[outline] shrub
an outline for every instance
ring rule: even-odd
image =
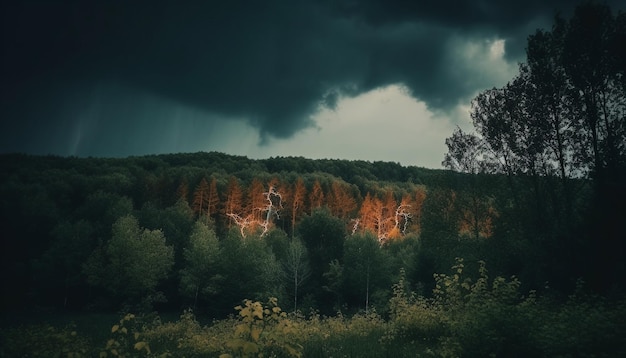
[[[444,310],[450,330],[450,336],[441,338],[441,354],[445,356],[483,357],[492,356],[528,356],[537,354],[536,350],[531,342],[530,331],[532,323],[525,320],[521,304],[523,300],[519,291],[520,283],[514,276],[508,280],[502,277],[497,277],[492,280],[489,279],[485,263],[480,260],[478,270],[478,279],[472,280],[464,270],[463,259],[457,258],[451,275],[441,274],[435,274],[436,286],[434,292],[435,300]]]
[[[280,356],[301,357],[302,346],[297,342],[298,328],[297,323],[290,320],[278,305],[276,298],[270,298],[265,306],[257,301],[245,300],[243,305],[235,307],[239,314],[239,319],[232,333],[223,343],[227,353],[221,355],[222,358],[233,357],[251,357],[263,354],[263,356]]]

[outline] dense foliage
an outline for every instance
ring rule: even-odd
[[[448,168],[467,173],[498,173],[507,176],[507,209],[500,208],[500,214],[517,218],[517,225],[506,219],[501,225],[508,240],[528,242],[537,263],[537,275],[564,287],[573,285],[572,277],[583,276],[598,290],[608,292],[626,273],[624,263],[626,250],[623,223],[626,210],[626,83],[626,13],[613,14],[608,6],[587,1],[577,7],[571,19],[556,18],[551,31],[538,30],[528,38],[527,61],[519,65],[519,74],[505,86],[481,92],[472,102],[471,116],[476,133],[465,133],[459,129],[446,141],[449,150],[443,163]],[[469,180],[470,196],[480,193],[480,188],[473,188],[475,181]]]
[[[350,317],[340,314],[329,317],[313,312],[307,316],[297,313],[286,313],[279,307],[277,298],[271,298],[265,302],[248,300],[235,307],[236,314],[204,326],[188,309],[176,320],[164,322],[155,314],[136,315],[126,314],[110,326],[101,326],[103,337],[99,340],[83,335],[74,325],[58,328],[45,324],[7,329],[2,332],[2,354],[8,356],[129,357],[255,357],[259,356],[290,357],[319,357],[342,356],[374,357],[389,356],[406,357],[410,356],[471,357],[501,356],[512,357],[545,356],[614,357],[626,354],[623,338],[626,334],[626,300],[609,301],[577,291],[563,303],[536,296],[535,291],[524,297],[520,292],[520,282],[515,278],[489,277],[484,262],[478,263],[477,273],[469,274],[463,259],[457,259],[451,274],[436,274],[436,287],[430,299],[409,290],[404,273],[393,286],[393,295],[388,302],[389,312],[386,318],[375,311],[361,312]]]
[[[464,190],[456,173],[397,166],[399,172],[412,172],[413,180],[385,174],[386,181],[376,177],[371,163],[335,161],[347,180],[327,172],[270,172],[267,167],[317,166],[319,162],[297,158],[287,158],[256,161],[214,153],[198,153],[194,155],[179,154],[120,159],[39,157],[14,154],[0,156],[0,166],[6,168],[1,177],[3,228],[3,272],[14,284],[3,297],[3,309],[12,309],[38,306],[76,310],[117,310],[122,307],[176,309],[188,306],[217,317],[223,317],[243,298],[264,299],[270,295],[330,314],[340,308],[355,310],[373,304],[384,304],[390,293],[390,283],[403,267],[416,279],[420,274],[432,282],[432,273],[417,269],[418,238],[423,230],[425,244],[431,228],[436,227],[431,236],[464,238],[478,245],[492,235],[489,229],[481,230],[476,237],[465,221],[469,210],[454,198]],[[501,179],[494,175],[484,181],[490,188],[478,199],[481,203],[480,226],[490,229],[497,214],[492,199]],[[449,201],[442,207],[438,195],[448,195]],[[440,223],[440,213],[449,218]],[[444,252],[432,252],[436,255],[451,256]],[[196,161],[180,162],[189,156]],[[348,177],[357,171],[364,176]],[[360,277],[364,268],[368,275]],[[238,169],[229,172],[225,167]]]

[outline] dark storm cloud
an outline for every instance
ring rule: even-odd
[[[572,9],[572,1],[558,1],[545,6],[544,1],[344,1],[94,1],[21,1],[2,5],[2,120],[20,122],[12,128],[16,135],[3,134],[2,141],[18,140],[37,127],[45,132],[30,137],[31,142],[44,143],[71,126],[71,115],[86,97],[81,94],[102,83],[113,83],[228,117],[245,119],[260,130],[262,136],[288,137],[303,128],[313,125],[309,116],[322,105],[335,105],[340,95],[354,95],[387,84],[404,83],[415,97],[425,101],[432,110],[446,110],[472,95],[485,82],[478,78],[459,84],[458,70],[451,69],[450,39],[455,36],[467,38],[507,38],[507,56],[520,61],[525,39],[536,23],[549,22],[557,9]],[[112,114],[103,121],[120,121]]]

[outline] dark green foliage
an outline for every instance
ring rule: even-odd
[[[150,298],[154,294],[159,282],[167,277],[174,263],[173,247],[167,245],[162,231],[145,229],[141,228],[134,216],[124,216],[117,220],[113,226],[111,240],[95,251],[85,265],[84,270],[90,284],[104,289],[116,298],[128,300],[133,303]]]
[[[204,302],[218,293],[217,288],[220,283],[221,276],[217,273],[218,267],[219,247],[219,243],[214,231],[201,221],[197,221],[194,226],[190,236],[188,246],[183,250],[184,266],[180,273],[180,294],[193,304],[192,305],[195,310],[199,302]]]
[[[557,16],[550,30],[539,29],[528,38],[526,62],[520,65],[519,74],[505,86],[484,91],[473,100],[471,114],[476,134],[466,134],[459,129],[446,141],[449,151],[443,163],[449,168],[464,172],[500,173],[506,175],[509,202],[501,207],[500,240],[525,240],[525,261],[537,263],[523,269],[532,283],[540,276],[561,291],[572,290],[576,277],[586,277],[597,292],[609,292],[626,272],[623,263],[626,258],[624,247],[624,187],[626,156],[624,111],[626,107],[626,88],[624,84],[623,40],[625,18],[623,14],[614,14],[606,4],[586,2],[579,5],[570,20]]]
[[[282,287],[281,272],[281,267],[267,243],[257,236],[248,236],[243,240],[237,229],[233,229],[225,239],[221,240],[218,262],[218,275],[220,275],[218,290],[220,294],[212,301],[212,305],[206,309],[213,309],[212,314],[222,316],[228,311],[228,307],[232,307],[241,301],[241,297],[251,297],[258,299],[271,296],[276,297],[282,296],[284,291]]]
[[[33,292],[36,298],[46,298],[51,301],[37,302],[43,305],[49,305],[66,308],[79,307],[86,303],[87,290],[82,273],[82,266],[96,247],[97,243],[92,226],[85,219],[74,223],[66,222],[59,223],[52,232],[54,238],[48,250],[42,255],[40,259],[36,259],[31,262],[32,266],[33,277],[37,291]]]
[[[330,263],[334,260],[343,260],[343,246],[346,235],[345,224],[338,218],[331,215],[330,211],[326,207],[313,212],[313,214],[302,219],[301,223],[298,227],[299,236],[307,249],[309,259],[311,266],[311,275],[310,286],[317,288],[313,293],[316,301],[320,304],[320,308],[332,312],[332,303],[334,300],[331,293],[318,289],[327,283],[327,280],[323,277],[324,273],[328,271]]]
[[[471,263],[458,258],[450,273],[435,275],[437,285],[430,299],[413,293],[402,271],[397,283],[393,285],[393,296],[389,301],[389,316],[386,320],[375,312],[359,313],[349,317],[339,314],[333,317],[321,317],[315,313],[306,318],[299,314],[287,314],[279,307],[277,298],[270,298],[266,305],[259,301],[245,300],[235,308],[237,315],[203,326],[190,310],[185,310],[178,320],[166,321],[153,314],[141,315],[125,314],[116,322],[99,322],[100,332],[88,336],[72,325],[59,328],[50,324],[29,325],[0,331],[0,355],[5,356],[64,357],[103,356],[176,356],[195,357],[218,356],[222,357],[267,355],[279,357],[327,357],[331,356],[392,357],[432,356],[441,357],[485,357],[494,356],[517,357],[617,357],[626,354],[623,337],[626,333],[626,304],[624,300],[609,300],[584,293],[582,281],[578,283],[577,292],[561,303],[532,292],[524,297],[520,291],[520,282],[515,278],[489,277],[484,261]]]
[[[370,231],[363,234],[358,234],[348,237],[345,241],[344,245],[343,268],[342,276],[343,280],[344,298],[350,307],[364,309],[367,313],[372,306],[383,307],[387,300],[383,292],[387,291],[391,284],[390,278],[389,261],[387,251],[381,248],[377,238]]]

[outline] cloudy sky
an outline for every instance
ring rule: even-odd
[[[549,28],[557,11],[568,17],[577,1],[485,0],[416,1],[388,0],[139,1],[105,0],[25,1],[2,2],[2,51],[0,153],[13,152],[84,156],[121,156],[181,152],[216,151],[258,158],[274,156],[379,160],[439,169],[446,149],[444,141],[457,125],[469,130],[469,102],[479,91],[503,85],[516,74],[518,62],[523,61],[526,38],[538,28]],[[625,7],[618,0],[608,2],[614,10]]]

